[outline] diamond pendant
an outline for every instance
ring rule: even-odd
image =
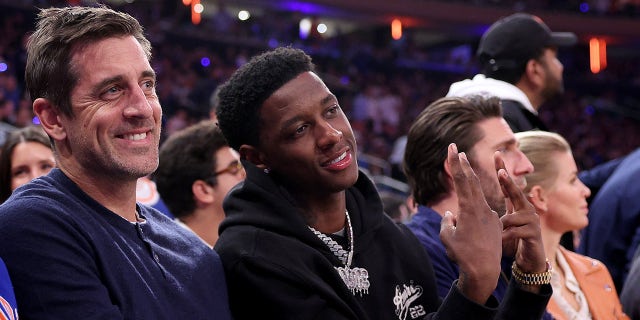
[[[370,283],[368,279],[369,275],[367,270],[363,268],[351,268],[347,266],[343,267],[334,267],[337,271],[347,287],[352,293],[354,296],[357,292],[361,297],[363,293],[364,294],[368,294]]]

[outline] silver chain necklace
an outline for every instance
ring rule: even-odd
[[[349,246],[349,250],[348,252],[339,244],[336,241],[312,227],[308,225],[308,227],[318,238],[324,242],[331,251],[344,265],[343,267],[334,267],[347,287],[352,293],[354,296],[357,292],[361,297],[363,293],[367,295],[370,284],[368,278],[368,271],[364,268],[351,268],[354,250],[354,243],[353,230],[348,211],[345,211],[346,217],[348,233]]]

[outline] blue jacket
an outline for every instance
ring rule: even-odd
[[[640,148],[628,155],[619,165],[599,191],[591,203],[589,210],[589,225],[582,231],[582,237],[578,252],[603,262],[608,268],[619,292],[622,288],[626,276],[630,268],[631,261],[640,241],[640,185],[638,181],[640,174]]]

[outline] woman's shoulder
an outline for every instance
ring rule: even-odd
[[[578,266],[587,270],[598,270],[603,269],[607,270],[606,266],[600,261],[594,258],[574,252],[564,248],[561,248],[562,253],[569,264],[574,268]]]

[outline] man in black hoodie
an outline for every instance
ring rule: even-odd
[[[231,147],[239,151],[247,172],[246,180],[231,191],[224,203],[226,217],[220,227],[220,237],[215,247],[223,260],[234,318],[238,320],[259,318],[272,319],[539,319],[550,296],[550,273],[546,264],[537,220],[531,220],[533,209],[507,174],[499,157],[500,182],[514,205],[515,224],[505,234],[497,214],[486,203],[477,178],[463,153],[458,153],[454,144],[448,147],[448,164],[454,174],[454,184],[459,195],[461,211],[444,216],[441,235],[449,256],[460,265],[460,276],[443,302],[438,298],[431,263],[420,243],[405,226],[393,223],[383,212],[382,203],[372,182],[358,170],[356,142],[351,127],[336,98],[314,71],[310,57],[299,49],[279,48],[254,58],[234,73],[219,93],[220,103],[217,113],[219,124]],[[521,282],[512,281],[501,305],[491,295],[499,275],[503,242],[518,248],[513,272]]]

